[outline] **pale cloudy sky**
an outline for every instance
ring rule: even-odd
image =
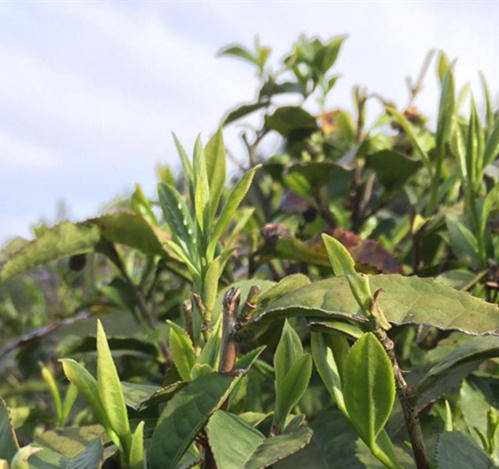
[[[29,237],[29,225],[41,217],[53,219],[57,201],[65,199],[75,219],[94,215],[102,204],[117,194],[124,193],[139,181],[151,195],[155,184],[154,168],[157,162],[178,163],[169,134],[173,129],[189,147],[199,131],[206,138],[214,130],[227,109],[254,96],[256,81],[252,70],[243,63],[214,57],[220,47],[234,41],[251,44],[255,35],[274,48],[274,61],[283,55],[300,32],[326,37],[344,33],[350,34],[335,68],[343,76],[330,100],[331,107],[349,105],[351,85],[362,84],[402,104],[406,99],[404,80],[407,75],[415,76],[428,49],[435,47],[444,49],[450,57],[458,57],[457,74],[460,83],[470,81],[478,95],[476,71],[482,70],[488,78],[493,92],[497,96],[499,69],[499,2],[460,1],[423,2],[247,1],[141,1],[5,1],[0,1],[0,242],[17,234]],[[432,70],[418,105],[429,115],[433,114],[437,88]],[[237,129],[233,129],[227,139],[236,148]]]

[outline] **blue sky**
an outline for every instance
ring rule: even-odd
[[[471,82],[475,92],[479,93],[476,71],[483,70],[496,97],[499,73],[499,4],[495,2],[333,2],[292,1],[122,2],[68,1],[36,2],[0,1],[0,242],[15,235],[30,236],[30,224],[41,218],[54,219],[57,201],[65,200],[74,219],[92,216],[113,196],[126,193],[137,181],[152,195],[155,182],[154,168],[158,161],[176,165],[178,161],[169,135],[173,129],[189,147],[199,131],[206,138],[216,128],[226,109],[253,98],[256,82],[253,71],[243,63],[215,57],[217,49],[231,42],[252,43],[255,34],[274,49],[274,61],[284,54],[300,32],[326,37],[344,33],[350,34],[335,68],[343,76],[329,100],[332,107],[349,105],[351,85],[362,84],[399,103],[406,101],[404,80],[407,75],[415,76],[428,49],[438,46],[457,59],[458,83]],[[417,104],[428,116],[434,113],[437,89],[433,71]],[[232,128],[227,135],[228,144],[238,153],[237,128]]]

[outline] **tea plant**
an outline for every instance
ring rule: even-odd
[[[182,167],[177,176],[167,167],[159,167],[157,198],[149,199],[138,185],[128,200],[118,201],[96,219],[37,227],[34,241],[14,240],[0,252],[0,320],[2,325],[0,355],[0,468],[159,468],[252,469],[269,467],[352,468],[490,468],[499,463],[497,392],[499,345],[499,269],[497,156],[499,152],[499,114],[494,110],[486,80],[482,77],[483,118],[472,96],[467,110],[469,87],[456,91],[453,63],[440,51],[436,63],[440,99],[436,107],[436,130],[432,130],[415,106],[435,53],[428,54],[417,81],[408,80],[409,104],[400,110],[386,98],[358,86],[353,89],[354,112],[328,108],[328,98],[340,76],[334,66],[346,38],[341,35],[326,41],[301,37],[278,66],[269,61],[271,50],[256,41],[253,50],[233,44],[219,53],[244,60],[254,67],[260,83],[256,98],[230,111],[206,145],[197,137],[191,157],[174,134],[173,139]],[[248,155],[237,157],[225,148],[223,131],[252,115],[259,117],[260,127],[245,126],[240,136]],[[267,135],[278,135],[283,143],[277,154],[265,155]],[[368,120],[367,108],[373,104],[382,110],[375,120]],[[228,156],[237,170],[228,182]],[[301,104],[280,105],[282,95]]]

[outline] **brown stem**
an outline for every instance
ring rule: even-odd
[[[416,407],[415,397],[411,391],[411,387],[406,382],[399,365],[394,349],[394,343],[387,335],[385,331],[381,329],[376,329],[376,334],[386,351],[392,363],[396,382],[399,400],[402,407],[407,430],[409,435],[416,463],[417,469],[429,469],[430,466],[425,446],[421,427],[420,425],[418,411]]]
[[[223,319],[222,332],[221,355],[219,370],[222,373],[229,374],[234,372],[237,358],[237,343],[235,329],[237,319],[237,315],[240,299],[240,290],[236,288],[230,288],[225,294],[223,302]]]

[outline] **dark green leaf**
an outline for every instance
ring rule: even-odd
[[[0,397],[0,458],[5,460],[10,461],[16,452],[19,448],[16,436],[11,424],[10,419],[9,411],[4,402]]]
[[[244,469],[264,469],[284,459],[302,449],[310,442],[313,433],[311,429],[307,427],[301,427],[290,432],[268,438],[255,450],[249,461],[246,462]]]
[[[368,155],[366,159],[366,167],[370,168],[374,170],[381,184],[388,190],[393,190],[402,187],[409,178],[415,174],[421,166],[421,162],[410,159],[399,153],[392,150],[386,149]]]
[[[384,292],[378,297],[378,304],[389,322],[399,325],[406,324],[426,324],[444,330],[458,330],[471,335],[490,334],[499,335],[499,321],[498,306],[484,301],[469,294],[446,286],[427,278],[407,277],[396,274],[382,274],[369,277],[372,291],[382,288]],[[343,277],[336,277],[316,282],[288,293],[264,306],[261,310],[256,322],[275,319],[295,315],[314,317],[346,319],[361,322],[366,320],[351,292],[347,279]]]
[[[266,116],[265,123],[266,127],[276,131],[284,136],[288,136],[292,133],[298,131],[302,131],[306,133],[310,133],[318,129],[316,118],[300,107],[289,106],[278,108],[271,116]]]
[[[496,467],[484,451],[473,442],[466,434],[459,432],[444,432],[440,438],[437,449],[437,457],[438,469],[492,469]]]
[[[167,404],[161,415],[152,437],[148,458],[151,469],[174,469],[184,453],[189,447],[198,432],[212,415],[226,399],[232,388],[238,380],[238,376],[230,376],[214,373],[201,376],[187,385],[174,396]]]
[[[223,120],[223,125],[227,125],[247,115],[263,108],[267,107],[270,104],[267,102],[257,102],[259,103],[248,104],[244,104],[239,106],[227,114]]]

